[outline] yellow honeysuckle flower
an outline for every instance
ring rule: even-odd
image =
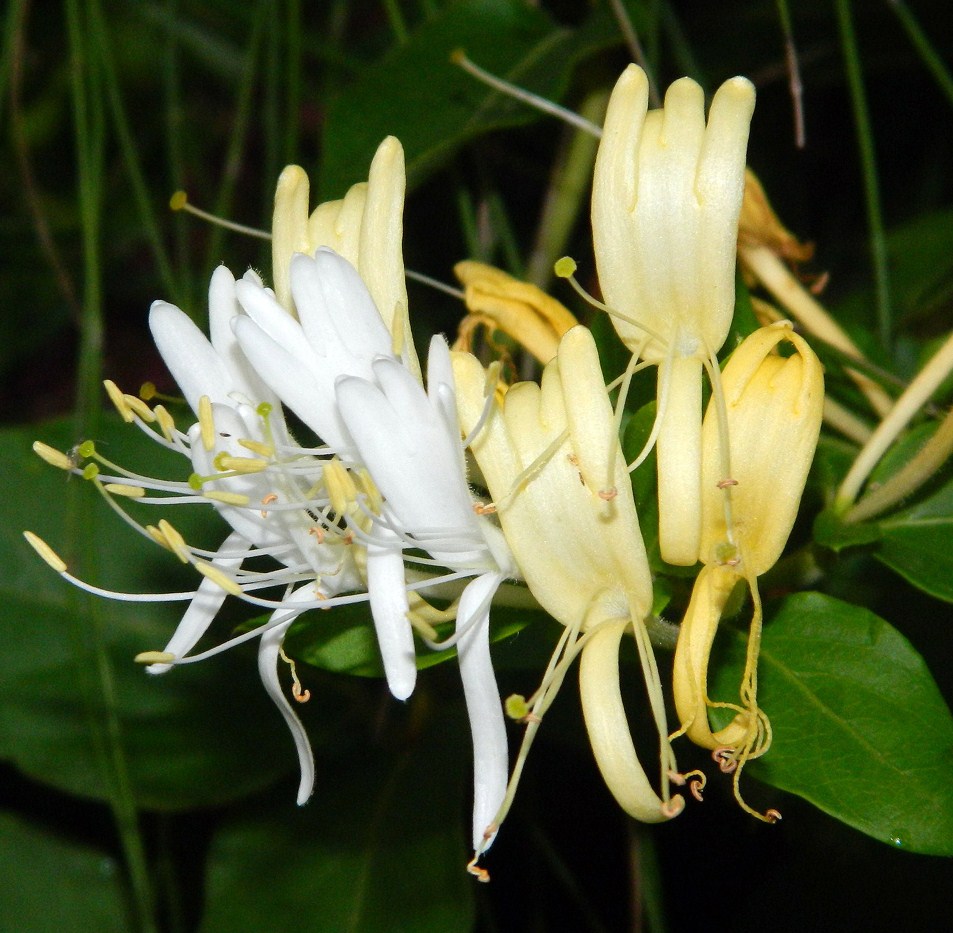
[[[678,814],[684,799],[669,795],[669,776],[677,773],[668,740],[661,685],[645,622],[652,605],[652,582],[621,446],[606,444],[615,423],[592,334],[579,325],[563,335],[556,357],[545,368],[540,385],[519,382],[506,392],[502,405],[487,383],[485,370],[471,354],[455,353],[453,362],[461,429],[471,435],[470,446],[484,476],[507,541],[526,583],[543,608],[566,627],[540,689],[530,701],[516,704],[528,721],[527,736],[514,775],[510,796],[536,728],[575,656],[581,652],[580,681],[584,712],[596,760],[611,791],[627,812],[644,821],[658,822]],[[620,637],[626,631],[634,631],[661,744],[661,794],[652,789],[636,756],[620,696],[617,654]]]
[[[580,323],[566,307],[533,284],[521,281],[494,267],[472,260],[465,260],[454,265],[454,273],[465,287],[465,301],[469,314],[460,325],[459,336],[454,348],[468,350],[470,337],[474,328],[483,325],[500,330],[514,338],[544,365],[555,356],[560,338],[572,327]]]
[[[686,565],[696,563],[700,538],[701,368],[710,367],[730,328],[734,304],[734,278],[738,220],[744,186],[745,154],[755,95],[752,83],[738,76],[724,83],[714,96],[706,126],[703,90],[687,77],[670,85],[663,109],[648,111],[648,82],[643,70],[631,64],[618,80],[611,97],[595,167],[592,204],[593,239],[600,285],[619,337],[638,358],[659,366],[657,443],[661,553],[667,562]]]
[[[367,181],[353,185],[343,199],[321,203],[309,213],[309,181],[306,172],[299,166],[289,165],[281,173],[276,190],[272,232],[273,279],[276,296],[283,307],[294,313],[290,284],[291,261],[295,253],[313,254],[318,247],[327,246],[350,262],[360,274],[393,338],[395,351],[419,378],[421,372],[411,336],[402,249],[402,218],[406,181],[403,148],[395,137],[387,137],[379,146],[372,161]]]
[[[755,331],[732,353],[705,416],[702,438],[703,458],[701,559],[706,565],[696,580],[679,634],[674,663],[674,695],[682,731],[695,743],[713,750],[724,771],[735,771],[735,795],[744,808],[755,815],[773,821],[777,813],[760,814],[748,807],[738,793],[738,777],[746,761],[767,751],[771,740],[770,722],[757,703],[757,664],[761,635],[762,609],[756,580],[780,558],[794,522],[819,435],[824,397],[822,366],[814,353],[785,321]],[[754,606],[745,669],[740,689],[741,705],[711,702],[706,691],[709,656],[718,625],[736,586],[744,581],[750,589]],[[709,707],[735,709],[735,719],[721,730],[711,731]],[[786,341],[794,351],[783,357],[777,348]]]

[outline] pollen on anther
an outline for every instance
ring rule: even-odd
[[[266,506],[272,504],[278,501],[278,497],[276,493],[271,493],[261,498],[261,505]],[[259,511],[262,518],[266,518],[268,513],[264,508]]]
[[[134,420],[134,416],[132,411],[126,401],[126,397],[112,380],[104,380],[103,384],[111,401],[124,421],[131,424]]]
[[[598,496],[605,501],[613,501],[618,495],[618,491],[616,487],[610,487],[610,488],[598,491]]]
[[[72,469],[76,466],[75,462],[66,454],[40,441],[35,441],[32,446],[33,451],[42,459],[47,463],[53,466],[67,471]]]

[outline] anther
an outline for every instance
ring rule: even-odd
[[[240,507],[244,507],[248,505],[250,501],[249,496],[242,494],[232,492],[215,490],[210,490],[203,493],[204,498],[225,504]]]
[[[169,547],[183,563],[190,563],[191,552],[181,534],[165,519],[161,519],[158,524],[158,531],[161,533]]]
[[[252,439],[243,438],[238,440],[238,444],[248,450],[265,458],[273,458],[275,451],[272,445],[263,443]]]
[[[271,493],[261,498],[261,504],[264,506],[272,504],[278,501],[278,498],[277,494]],[[262,518],[267,518],[268,512],[264,508],[259,511]]]
[[[203,395],[199,400],[199,406],[198,415],[203,445],[206,451],[212,451],[215,446],[215,433],[211,399],[208,395]]]
[[[491,503],[485,504],[478,502],[473,502],[473,511],[478,515],[496,514],[497,510],[496,505]]]
[[[131,498],[142,498],[145,494],[144,487],[127,484],[115,483],[105,483],[103,489],[111,494]]]
[[[321,526],[315,525],[308,529],[308,533],[315,536],[318,544],[323,544],[325,539],[325,531]]]
[[[669,819],[676,817],[684,810],[685,802],[684,798],[680,795],[675,795],[668,800],[661,803],[660,808],[662,815]]]
[[[613,500],[618,496],[618,491],[616,487],[611,487],[605,490],[601,490],[597,493],[600,499],[608,502]]]
[[[730,478],[726,478],[721,480],[716,483],[716,487],[721,490],[734,486],[738,486],[738,481],[734,479]]]
[[[214,458],[213,463],[216,469],[222,472],[229,472],[241,474],[251,474],[265,471],[268,467],[268,463],[265,459],[237,457],[221,452]]]
[[[33,532],[25,531],[23,533],[25,539],[33,548],[36,552],[52,569],[61,574],[67,572],[67,565],[45,541]]]
[[[132,411],[126,401],[126,397],[112,380],[106,379],[103,384],[111,401],[124,421],[131,424],[134,420],[134,416]]]
[[[32,446],[33,451],[42,459],[47,463],[57,468],[68,471],[73,469],[76,465],[75,461],[66,454],[40,441],[35,441]]]
[[[146,664],[148,665],[160,663],[173,663],[177,660],[177,656],[169,652],[161,651],[147,651],[137,654],[134,658],[134,662],[138,664]]]
[[[136,396],[124,393],[123,398],[129,408],[145,422],[150,423],[155,422],[156,418],[153,412],[146,403]]]
[[[166,440],[171,441],[176,430],[174,421],[171,415],[162,404],[154,406],[153,413]]]
[[[226,592],[232,595],[240,597],[243,595],[239,585],[219,568],[203,561],[195,561],[194,565],[197,571],[215,583]]]
[[[771,808],[765,812],[764,817],[765,821],[771,824],[775,824],[782,820],[782,814],[777,809]]]

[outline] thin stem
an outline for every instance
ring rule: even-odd
[[[925,34],[920,25],[903,0],[887,0],[887,5],[896,15],[921,59],[933,76],[941,90],[951,105],[953,105],[953,78],[950,71]]]
[[[301,64],[302,52],[301,7],[300,0],[288,0],[287,15],[287,42],[285,50],[286,82],[285,116],[286,124],[283,160],[286,164],[293,163],[298,157],[300,107],[302,92]]]
[[[803,149],[806,144],[802,94],[803,90],[796,47],[794,42],[792,22],[787,0],[776,0],[777,7],[785,43],[785,56],[789,79],[789,86],[792,102],[794,121],[795,143],[798,149]]]
[[[636,30],[622,0],[610,0],[610,5],[624,39],[633,57],[634,62],[642,68],[648,80],[649,92],[649,104],[651,108],[656,109],[662,107],[662,100],[659,93]]]
[[[387,17],[396,40],[399,44],[403,44],[407,42],[409,37],[408,29],[404,17],[397,0],[383,0],[383,4]]]
[[[862,167],[866,208],[869,228],[869,244],[874,268],[877,309],[877,322],[880,341],[883,347],[889,348],[892,330],[892,315],[888,269],[888,257],[880,197],[873,137],[861,68],[861,62],[852,20],[850,0],[835,0],[846,71]]]
[[[71,61],[71,81],[84,267],[83,315],[81,324],[76,414],[78,436],[94,434],[100,411],[99,393],[103,326],[102,301],[101,223],[103,214],[104,98],[111,75],[95,66],[104,64],[100,55],[92,54],[97,41],[91,7],[69,0],[65,5]],[[133,909],[138,928],[145,933],[155,932],[151,884],[119,722],[115,687],[99,605],[77,594],[75,637],[79,672],[94,747],[109,793],[109,801],[119,834],[132,889]],[[75,484],[69,498],[66,518],[67,534],[77,547],[76,559],[87,573],[95,561],[95,548],[89,546],[95,535],[95,515],[91,513],[90,500]],[[84,23],[81,8],[91,16]]]

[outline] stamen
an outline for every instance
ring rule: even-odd
[[[137,654],[134,658],[134,663],[148,665],[159,663],[167,664],[173,663],[177,660],[177,656],[169,652],[163,651],[145,651]]]
[[[232,473],[242,475],[253,474],[263,472],[268,469],[269,464],[266,460],[255,458],[235,457],[221,451],[212,461],[216,469],[224,473]]]
[[[183,210],[201,219],[229,230],[246,235],[265,240],[270,240],[272,236],[269,232],[224,219],[203,210],[191,204],[188,200],[187,193],[183,190],[178,190],[170,197],[169,208],[175,212]]]
[[[136,396],[124,393],[123,398],[130,409],[144,421],[148,423],[154,423],[156,418],[153,412],[146,403]]]
[[[179,558],[182,562],[187,564],[191,562],[191,552],[182,535],[165,519],[161,519],[158,524],[158,531],[161,533],[169,547]]]
[[[475,854],[466,867],[467,872],[475,877],[480,883],[488,883],[491,879],[488,871],[476,864],[480,856]]]
[[[470,75],[506,95],[516,99],[540,111],[556,117],[598,139],[602,137],[602,128],[575,113],[531,92],[525,90],[486,71],[470,60],[462,49],[458,49],[450,54],[450,61],[460,67]]]
[[[77,465],[74,459],[62,452],[40,441],[35,441],[32,446],[33,451],[43,460],[50,465],[62,470],[69,471],[75,469]]]
[[[264,458],[269,459],[273,458],[275,454],[275,450],[273,445],[264,443],[251,439],[238,439],[238,444],[244,448]]]
[[[278,501],[278,495],[271,493],[261,498],[261,503],[263,506],[272,504]],[[262,518],[267,518],[268,512],[264,508],[259,511]]]
[[[105,491],[114,495],[123,496],[129,498],[142,498],[145,494],[145,489],[140,486],[118,483],[106,483],[103,487]]]
[[[176,433],[176,429],[173,417],[163,405],[156,405],[153,411],[163,435],[168,441],[173,442]]]
[[[284,653],[283,646],[279,646],[279,655],[284,662],[289,666],[292,679],[292,694],[295,700],[300,703],[305,703],[309,701],[311,696],[310,690],[303,689],[300,680],[297,675],[295,662]]]
[[[226,504],[240,507],[244,507],[248,505],[250,501],[249,496],[242,494],[224,491],[210,490],[203,493],[204,498]]]
[[[198,572],[215,583],[229,594],[239,597],[243,597],[243,592],[241,588],[233,579],[226,575],[224,571],[212,564],[197,560],[192,564]]]
[[[67,569],[67,565],[45,541],[33,532],[24,530],[23,535],[27,541],[41,558],[53,569],[60,574],[66,573]]]
[[[211,452],[215,446],[215,432],[211,400],[209,396],[203,395],[199,400],[199,408],[198,415],[203,446],[206,451]]]
[[[124,421],[131,424],[135,419],[133,413],[126,401],[126,397],[112,380],[106,379],[103,384],[111,401]]]

